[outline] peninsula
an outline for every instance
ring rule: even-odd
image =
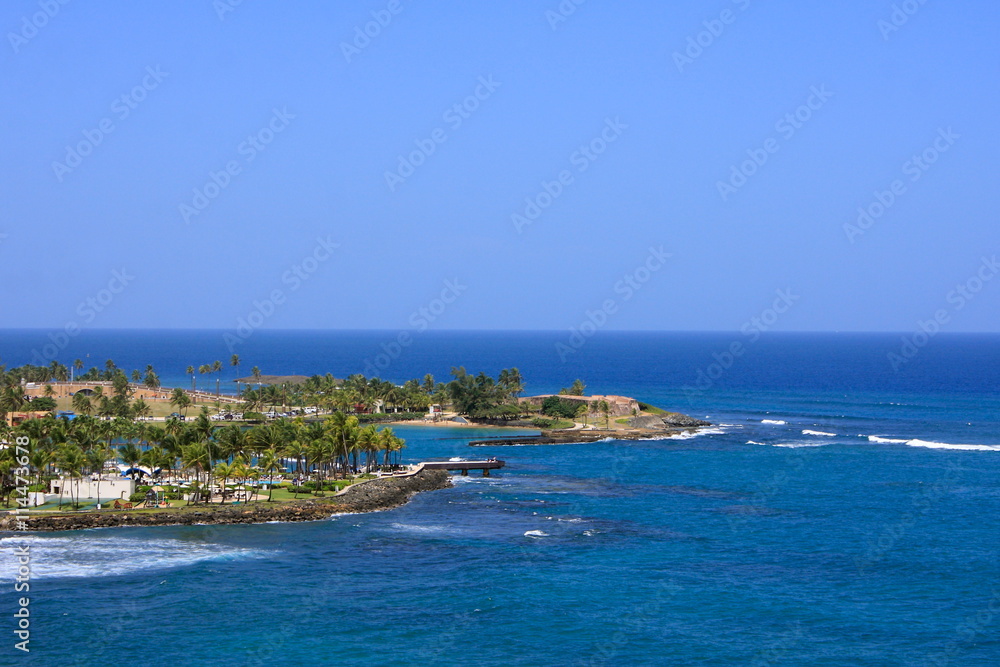
[[[453,367],[451,382],[437,382],[429,375],[400,384],[362,376],[265,376],[255,366],[250,376],[236,378],[236,394],[221,393],[221,361],[199,365],[197,373],[215,377],[216,393],[198,388],[194,365],[191,388],[163,388],[153,367],[127,373],[108,360],[103,371],[93,368],[83,373],[78,359],[71,374],[59,364],[0,369],[0,501],[11,512],[0,520],[0,530],[66,530],[92,527],[313,520],[339,513],[375,511],[399,506],[415,493],[449,486],[446,462],[407,465],[400,460],[406,442],[393,431],[394,424],[509,427],[538,430],[540,435],[480,439],[471,445],[538,444],[663,437],[710,424],[619,395],[587,395],[582,380],[553,394],[523,396],[524,382],[517,368],[501,370],[497,377]],[[486,474],[504,464],[492,459],[479,467]],[[236,369],[242,361],[234,354],[229,365]]]

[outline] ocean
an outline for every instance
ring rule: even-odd
[[[580,377],[592,393],[622,394],[713,422],[697,433],[654,441],[469,448],[468,441],[498,434],[490,429],[398,427],[407,444],[402,459],[498,457],[508,466],[491,477],[454,477],[455,488],[421,494],[403,508],[304,524],[110,529],[0,538],[0,607],[14,630],[16,546],[31,546],[31,654],[15,651],[12,631],[0,651],[0,665],[114,665],[142,661],[182,665],[348,664],[591,665],[1000,665],[1000,335],[787,334],[598,332],[588,337],[559,332],[374,332],[258,331],[236,344],[243,376],[255,365],[265,374],[349,374],[376,367],[382,377],[398,382],[430,372],[445,382],[452,366],[491,373],[517,365],[531,394],[555,391]],[[108,357],[127,370],[153,364],[165,385],[191,386],[185,367],[229,359],[230,348],[220,331],[85,331],[57,346],[46,331],[2,331],[0,357],[8,367],[29,362],[50,343],[62,364],[87,356],[99,368]],[[237,376],[227,366],[222,384]]]

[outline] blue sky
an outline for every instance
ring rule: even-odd
[[[7,287],[0,313],[4,327],[127,327],[236,328],[241,318],[267,328],[409,328],[421,320],[434,329],[567,329],[596,318],[608,329],[737,330],[774,307],[780,289],[796,297],[768,326],[776,330],[910,331],[944,310],[947,331],[1000,331],[1000,280],[994,281],[1000,189],[996,187],[1000,6],[986,0],[953,3],[712,1],[642,2],[308,2],[47,3],[17,0],[1,5],[0,137],[2,141],[0,268]],[[859,208],[876,214],[858,224]]]

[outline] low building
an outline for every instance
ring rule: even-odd
[[[536,408],[541,408],[543,401],[552,396],[556,396],[561,399],[573,402],[587,404],[589,409],[589,415],[594,416],[602,415],[595,404],[603,400],[607,402],[610,409],[610,417],[632,416],[640,411],[640,406],[636,399],[628,397],[613,395],[603,395],[581,396],[554,394],[545,394],[536,396],[524,397],[518,400],[527,403]]]
[[[61,477],[50,481],[50,494],[59,495],[61,490],[65,498],[71,494],[81,500],[98,500],[98,487],[100,492],[100,499],[106,499],[123,498],[127,500],[135,490],[136,484],[132,479],[119,477],[109,478],[102,478],[99,482],[90,478],[69,478]]]
[[[42,418],[51,413],[48,411],[18,411],[6,413],[5,418],[7,425],[11,427],[14,427],[18,426],[28,419]]]

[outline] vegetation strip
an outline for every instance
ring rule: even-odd
[[[417,493],[451,487],[450,475],[442,470],[422,470],[412,475],[375,479],[349,487],[344,494],[329,498],[273,503],[262,501],[249,504],[219,505],[201,505],[162,510],[146,510],[123,512],[82,512],[21,515],[30,531],[50,532],[104,527],[135,526],[223,524],[245,524],[275,522],[292,522],[322,520],[337,514],[371,512],[391,509],[404,504]],[[14,516],[0,517],[0,530],[13,530]]]

